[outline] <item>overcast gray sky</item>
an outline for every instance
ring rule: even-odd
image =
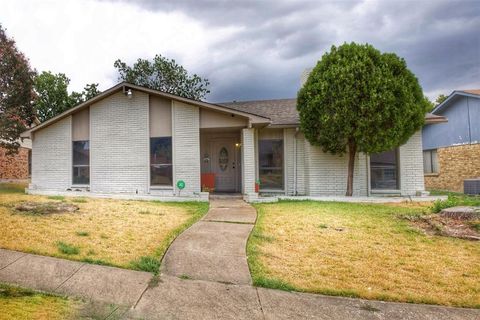
[[[103,91],[118,81],[113,64],[117,57],[131,64],[139,57],[151,58],[158,53],[176,60],[190,71],[209,79],[211,83],[209,101],[247,100],[295,97],[300,84],[300,75],[305,68],[312,67],[331,46],[349,42],[370,43],[382,51],[394,52],[406,59],[408,66],[418,77],[425,93],[431,98],[456,89],[480,88],[480,0],[470,1],[316,1],[256,0],[246,1],[180,0],[162,1],[146,0],[130,1],[126,0],[76,1],[60,0],[38,1],[17,0],[13,1],[0,0],[0,21],[30,60],[32,66],[40,71],[65,72],[72,80],[70,89],[81,90],[86,83],[98,82]]]

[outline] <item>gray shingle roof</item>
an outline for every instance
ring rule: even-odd
[[[273,125],[294,125],[299,123],[299,115],[296,106],[296,99],[276,99],[272,100],[243,101],[241,101],[216,103],[235,110],[242,111],[265,117],[271,119]]]
[[[296,106],[296,99],[276,99],[272,100],[242,101],[216,103],[235,110],[242,111],[265,117],[271,119],[273,125],[295,125],[299,124],[299,115]],[[426,113],[425,118],[427,123],[446,122],[446,117],[435,115],[431,113]]]

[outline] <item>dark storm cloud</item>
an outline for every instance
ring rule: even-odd
[[[405,58],[409,66],[419,79],[426,93],[433,94],[442,91],[448,94],[451,90],[469,87],[480,87],[480,3],[476,1],[371,1],[365,2],[353,1],[197,1],[193,0],[161,1],[147,0],[131,1],[123,0],[150,11],[180,12],[198,21],[208,28],[233,28],[237,30],[232,36],[210,45],[211,63],[196,66],[195,71],[210,79],[212,83],[210,101],[294,97],[299,87],[300,75],[304,68],[311,67],[331,45],[353,41],[372,44],[383,51],[394,52]]]

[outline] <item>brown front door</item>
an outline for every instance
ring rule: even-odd
[[[235,145],[235,139],[229,138],[223,139],[216,139],[212,141],[212,170],[215,174],[215,191],[220,192],[236,192],[237,180],[237,167],[238,169]]]

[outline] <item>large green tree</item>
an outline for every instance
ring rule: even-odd
[[[18,141],[21,133],[33,122],[34,116],[32,102],[35,97],[33,89],[33,78],[35,73],[32,70],[26,57],[16,47],[14,40],[7,36],[2,26],[0,24],[0,146],[6,148],[8,153],[15,153],[20,145]]]
[[[160,55],[156,55],[152,61],[139,58],[131,67],[119,59],[115,61],[114,66],[119,71],[119,80],[124,81],[141,86],[173,94],[192,99],[199,100],[203,98],[210,92],[208,89],[209,83],[208,79],[202,78],[196,74],[190,75],[184,67],[176,63],[175,60],[168,59]]]
[[[98,88],[98,84],[87,84],[82,92],[73,92],[69,95],[68,86],[71,80],[63,73],[54,74],[49,71],[45,71],[35,77],[34,84],[34,88],[37,94],[37,98],[35,101],[35,109],[38,119],[43,122],[69,109],[74,106],[87,100],[99,93]]]
[[[407,67],[405,60],[392,53],[382,53],[371,45],[351,43],[338,46],[332,46],[330,52],[325,53],[312,71],[304,85],[298,93],[298,108],[300,115],[301,128],[307,140],[313,145],[322,147],[323,151],[339,155],[348,154],[347,197],[353,194],[353,176],[356,153],[361,152],[369,154],[387,151],[404,144],[424,123],[424,116],[429,107],[429,102],[424,96],[418,80]]]

